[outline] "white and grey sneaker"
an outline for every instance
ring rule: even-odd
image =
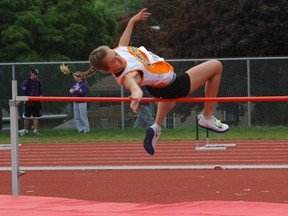
[[[19,134],[22,136],[26,136],[28,134],[28,130],[22,129],[23,130],[19,130]]]
[[[33,134],[36,135],[41,135],[38,130],[34,130]]]
[[[158,140],[160,136],[161,132],[161,128],[159,126],[153,125],[147,129],[146,134],[143,145],[144,147],[144,148],[148,154],[153,155],[155,152],[155,147]]]
[[[229,126],[227,124],[221,123],[221,121],[217,119],[213,114],[211,117],[212,118],[207,119],[202,115],[200,115],[200,118],[198,122],[198,125],[203,128],[208,129],[215,132],[219,133],[223,133],[229,130]]]

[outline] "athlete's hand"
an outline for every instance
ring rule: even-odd
[[[152,14],[146,11],[149,9],[145,8],[143,9],[138,13],[130,19],[131,22],[136,23],[140,21],[143,21],[148,19],[151,15]]]
[[[139,105],[139,103],[142,99],[143,95],[143,92],[141,90],[139,91],[132,92],[131,96],[128,97],[131,99],[130,107],[134,113],[138,113],[137,112]]]

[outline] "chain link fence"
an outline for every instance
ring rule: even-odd
[[[219,59],[223,64],[224,70],[218,96],[223,97],[269,96],[288,96],[288,57],[279,57],[277,58],[235,58]],[[44,96],[71,96],[68,90],[72,87],[74,80],[72,76],[62,74],[58,68],[63,62],[32,62],[28,63],[0,63],[0,80],[1,84],[0,99],[0,128],[9,128],[9,101],[12,97],[12,93],[11,80],[17,80],[18,88],[18,95],[22,94],[20,88],[22,82],[29,73],[32,67],[36,67],[40,72],[39,78],[43,86]],[[219,119],[232,125],[246,126],[248,127],[257,125],[262,126],[288,125],[288,102],[247,102],[231,103],[217,103],[215,107],[215,113]],[[88,104],[88,115],[91,128],[126,128],[133,127],[136,116],[129,108],[129,103],[113,103],[115,102],[100,103],[92,102]],[[73,122],[72,102],[43,102],[43,116],[40,120],[40,124],[41,128],[61,128],[74,127]],[[89,86],[88,97],[128,97],[130,93],[116,83],[113,76],[98,73],[87,79]],[[164,126],[168,128],[175,128],[184,127],[195,124],[196,115],[203,110],[203,103],[178,103],[173,110],[167,117],[165,121]],[[190,68],[208,59],[178,59],[176,60],[168,60],[174,67],[176,73],[183,73]],[[88,62],[68,62],[69,68],[73,71],[79,70],[84,72],[89,66]],[[201,88],[189,97],[204,97],[204,88]],[[157,108],[156,104],[152,103],[150,105],[151,111],[155,117]],[[22,111],[22,106],[19,106],[19,120],[20,128],[22,125],[21,117]]]

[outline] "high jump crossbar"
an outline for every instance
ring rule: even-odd
[[[142,98],[141,102],[173,102],[228,102],[267,102],[284,101],[288,101],[288,96],[252,96],[248,97],[196,97],[192,98],[192,97],[172,99],[149,98]],[[57,97],[47,96],[43,97],[22,96],[18,96],[15,100],[22,101],[54,101],[54,102],[58,101],[87,102],[131,102],[131,98],[127,97]]]

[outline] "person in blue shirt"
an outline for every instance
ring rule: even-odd
[[[79,133],[86,133],[90,132],[89,119],[88,121],[87,112],[87,102],[74,102],[73,105],[74,119],[76,127]],[[87,82],[79,76],[78,76],[77,72],[73,74],[73,75],[75,82],[70,90],[70,92],[73,96],[74,97],[85,97],[87,96],[88,88]]]
[[[154,123],[154,119],[151,112],[150,111],[149,107],[150,103],[146,102],[141,102],[140,101],[138,110],[137,115],[137,117],[134,124],[134,128],[140,128],[144,126],[145,126],[145,124],[149,127],[153,125]],[[151,97],[153,96],[149,94],[145,86],[142,86],[140,87],[143,92],[143,97]]]
[[[30,119],[33,119],[34,132],[32,133],[35,135],[40,135],[39,130],[39,119],[42,115],[42,102],[40,101],[26,101],[24,104],[23,116],[24,120],[24,129],[20,130],[19,132],[21,136],[24,136],[28,134],[29,122]],[[25,96],[42,96],[42,85],[39,79],[39,70],[35,68],[33,68],[30,72],[29,76],[23,81],[21,86],[22,94]]]

